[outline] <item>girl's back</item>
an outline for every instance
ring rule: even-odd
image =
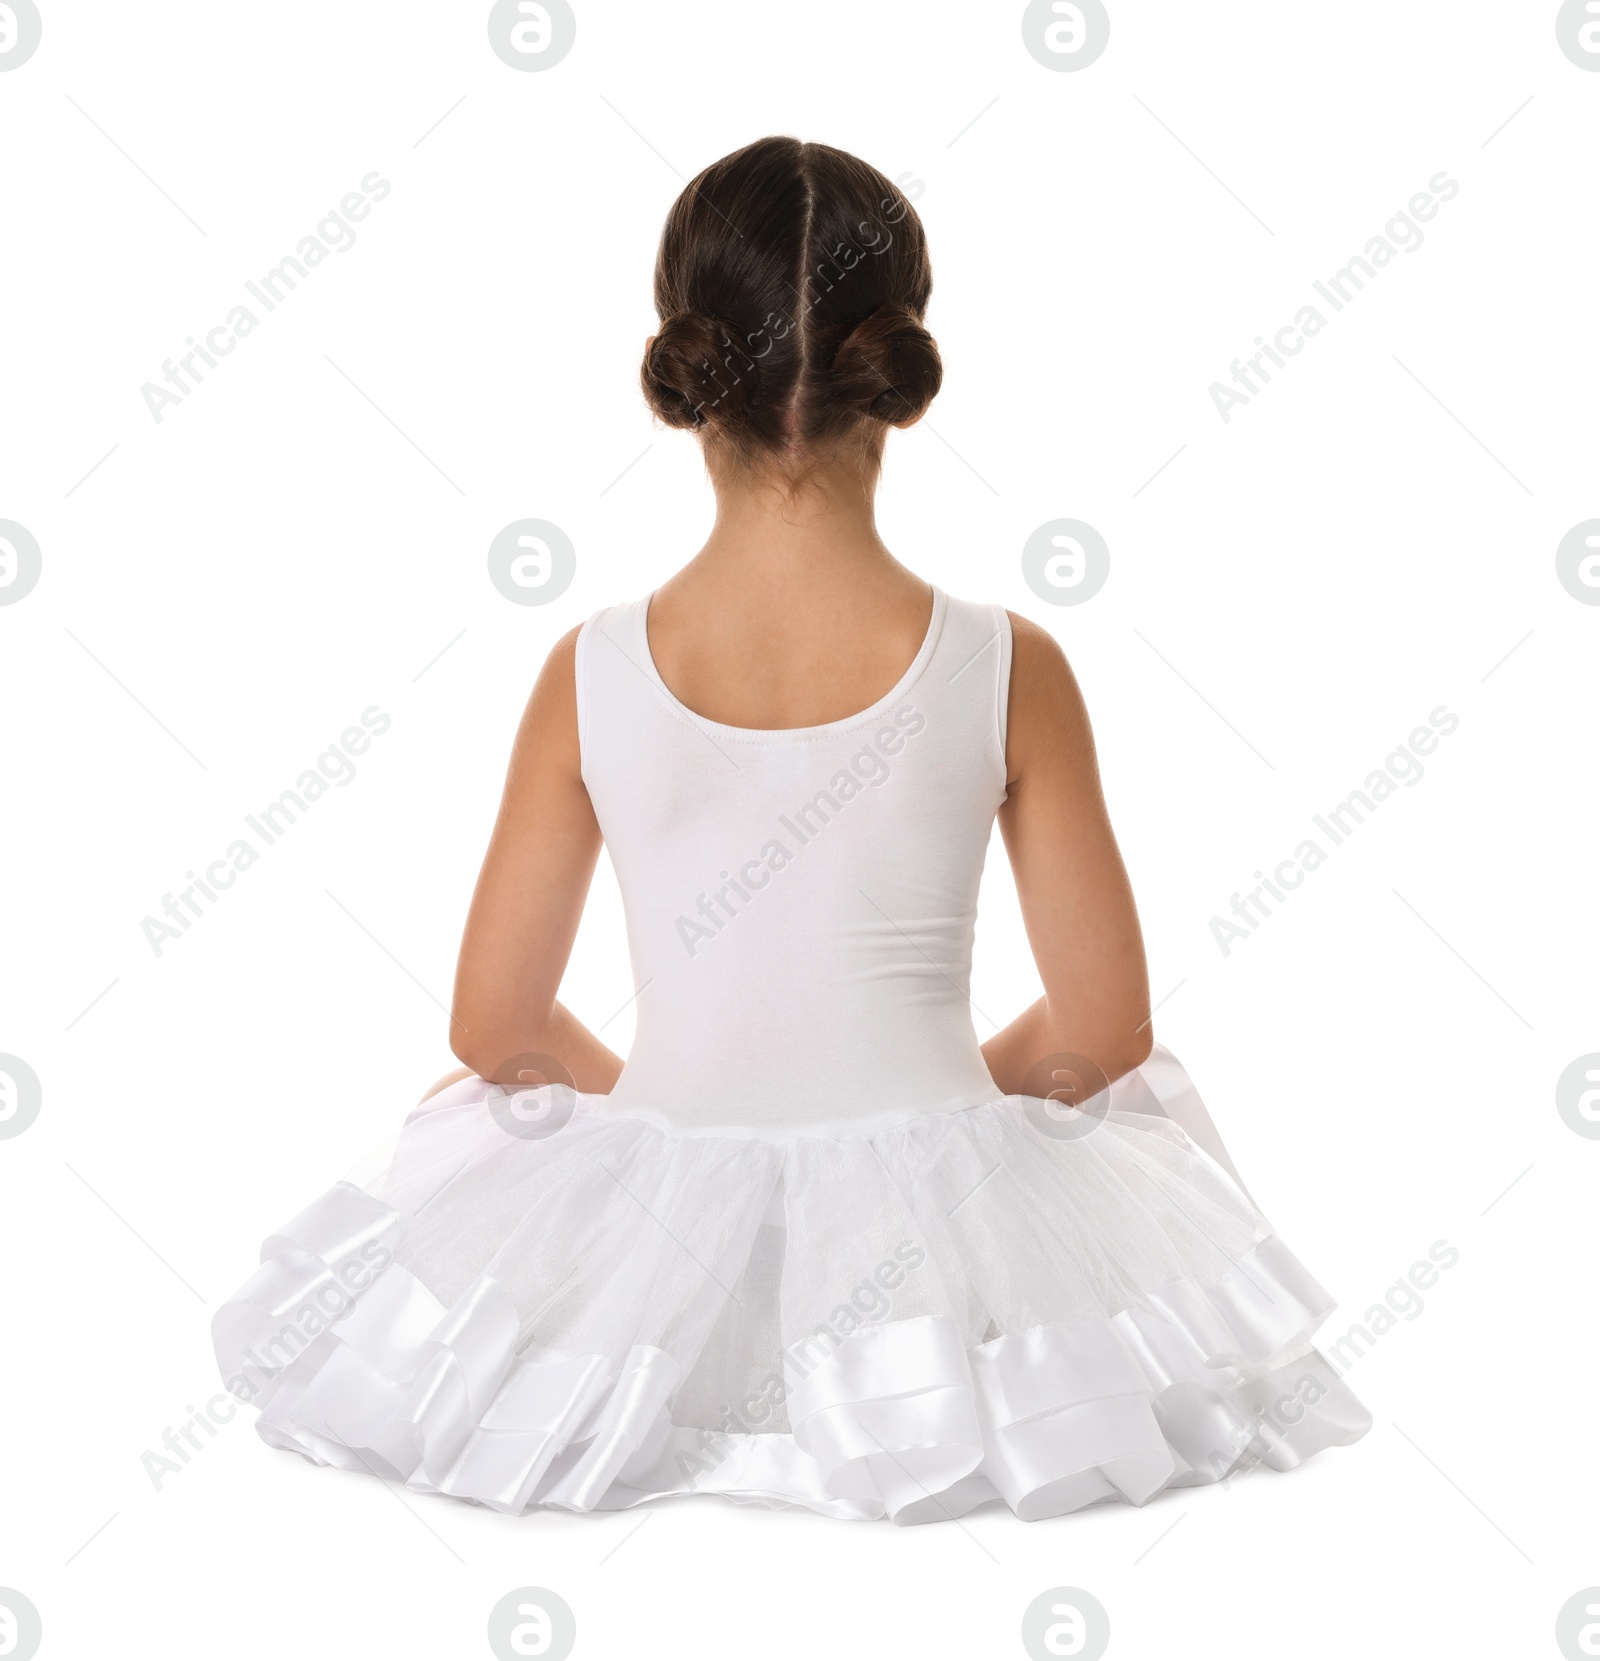
[[[685,705],[663,681],[648,636],[649,598],[606,609],[584,626],[574,653],[582,778],[622,889],[638,999],[636,1038],[609,1101],[671,1128],[791,1136],[814,1130],[859,1134],[918,1115],[983,1105],[996,1093],[974,1031],[967,993],[979,883],[994,816],[1006,793],[1005,721],[1012,634],[1001,608],[950,599],[936,589],[921,639],[896,680],[875,699],[827,722],[772,728],[710,720]]]

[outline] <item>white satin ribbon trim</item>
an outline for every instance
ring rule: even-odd
[[[972,1379],[958,1324],[950,1317],[924,1316],[860,1331],[843,1340],[834,1352],[803,1376],[792,1356],[786,1354],[787,1403],[794,1443],[820,1466],[827,1494],[871,1506],[876,1502],[891,1518],[919,1502],[929,1501],[977,1468],[984,1448],[975,1413]]]
[[[1275,1235],[1269,1235],[1247,1253],[1213,1285],[1202,1287],[1190,1280],[1173,1281],[1149,1296],[1149,1303],[1198,1340],[1210,1366],[1263,1366],[1305,1344],[1336,1304]]]
[[[263,1406],[258,1428],[264,1440],[330,1464],[397,1477],[419,1491],[451,1494],[515,1513],[534,1503],[574,1510],[610,1508],[669,1493],[717,1492],[758,1503],[806,1505],[834,1516],[915,1522],[956,1515],[999,1494],[1024,1519],[1053,1515],[1108,1497],[1141,1503],[1163,1487],[1217,1480],[1244,1462],[1289,1469],[1325,1446],[1356,1440],[1372,1421],[1308,1338],[1332,1302],[1274,1236],[1261,1241],[1212,1287],[1177,1280],[1111,1319],[1040,1325],[967,1351],[956,1319],[927,1315],[859,1330],[807,1372],[792,1351],[785,1357],[791,1434],[744,1435],[704,1432],[672,1426],[669,1410],[682,1370],[664,1350],[637,1344],[619,1359],[516,1348],[521,1323],[502,1285],[485,1275],[447,1309],[394,1255],[403,1232],[400,1216],[371,1196],[341,1183],[267,1241],[268,1259],[214,1320],[218,1357],[232,1389]]]
[[[404,1229],[395,1211],[348,1184],[338,1185],[265,1242],[263,1265],[213,1320],[218,1359],[234,1390],[264,1407],[257,1427],[265,1440],[335,1465],[399,1477],[418,1490],[453,1494],[519,1512],[560,1455],[563,1465],[542,1502],[587,1510],[665,1417],[664,1405],[677,1383],[677,1366],[659,1349],[636,1346],[617,1370],[601,1356],[516,1355],[519,1320],[502,1286],[486,1275],[447,1310],[410,1271],[391,1261]],[[368,1273],[374,1260],[387,1264],[372,1279]]]
[[[553,1485],[538,1495],[539,1503],[582,1512],[593,1509],[632,1457],[667,1423],[667,1403],[679,1380],[678,1366],[667,1353],[655,1347],[635,1346],[629,1350],[618,1381],[574,1438],[577,1457],[564,1459]]]
[[[403,1222],[393,1210],[350,1184],[339,1183],[263,1243],[261,1266],[213,1319],[213,1340],[219,1364],[229,1389],[249,1400],[262,1400],[274,1377],[305,1352],[392,1258],[403,1234]]]
[[[280,1255],[287,1249],[302,1251],[319,1258],[336,1271],[346,1263],[360,1259],[367,1248],[380,1247],[391,1257],[404,1231],[401,1221],[391,1208],[350,1183],[338,1183],[264,1241],[261,1252],[262,1263]]]
[[[1140,1105],[1140,1098],[1147,1092],[1153,1098],[1159,1112],[1176,1124],[1193,1144],[1220,1166],[1254,1207],[1251,1198],[1198,1091],[1180,1061],[1165,1047],[1156,1043],[1144,1064],[1110,1086],[1112,1111],[1148,1112],[1148,1107]]]
[[[1137,1505],[1166,1485],[1176,1465],[1152,1411],[1150,1383],[1108,1320],[1041,1325],[978,1347],[971,1353],[987,1449],[981,1469],[1018,1515],[1028,1521],[1117,1493]]]

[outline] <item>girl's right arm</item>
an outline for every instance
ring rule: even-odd
[[[1048,1094],[1049,1081],[1030,1077],[1048,1057],[1067,1055],[1088,1059],[1093,1069],[1063,1067],[1111,1082],[1141,1064],[1152,1048],[1145,954],[1133,894],[1107,814],[1087,711],[1072,671],[1056,639],[1031,621],[1012,615],[1013,655],[1007,726],[1008,795],[998,814],[1044,996],[982,1046],[989,1070],[1001,1092]]]

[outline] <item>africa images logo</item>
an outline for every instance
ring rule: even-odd
[[[7,519],[0,519],[0,606],[16,603],[27,596],[38,582],[42,569],[42,557],[38,542],[24,526]]]
[[[42,20],[33,0],[0,0],[0,73],[17,69],[30,60],[38,48],[42,35]],[[0,1649],[0,1654],[10,1653]]]

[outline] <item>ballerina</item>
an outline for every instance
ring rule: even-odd
[[[998,1499],[1027,1521],[1219,1479],[1256,1464],[1281,1470],[1366,1433],[1371,1419],[1312,1341],[1333,1303],[1258,1212],[1178,1061],[1153,1041],[1138,914],[1104,806],[1084,702],[1054,637],[999,607],[950,597],[896,562],[876,532],[872,503],[888,430],[917,421],[940,387],[941,359],[924,322],[932,280],[923,230],[909,202],[874,168],[829,147],[774,137],[708,167],[672,207],[660,246],[643,390],[660,419],[698,434],[717,497],[717,522],[702,552],[651,595],[602,610],[555,645],[529,700],[462,944],[450,1032],[462,1068],[423,1099],[376,1179],[338,1185],[267,1241],[260,1269],[216,1317],[218,1361],[272,1446],[501,1509],[607,1510],[689,1492],[895,1523],[943,1520]],[[624,1062],[556,999],[602,843],[623,896],[637,999],[637,1035]],[[998,817],[1045,995],[980,1047],[967,999],[979,880]]]

